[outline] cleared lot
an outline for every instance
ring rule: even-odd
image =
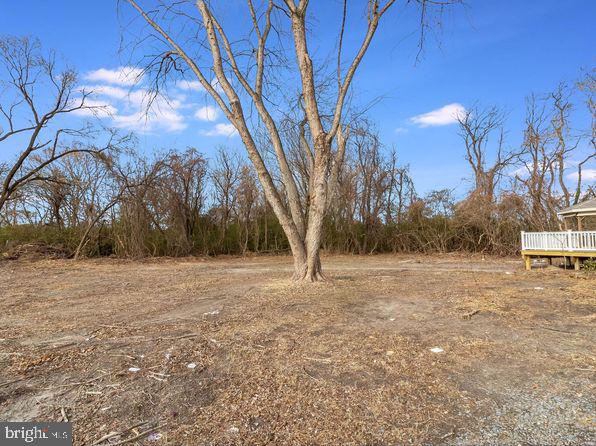
[[[594,382],[596,363],[593,353],[596,292],[596,275],[552,268],[525,273],[520,260],[486,259],[451,256],[424,257],[410,256],[334,256],[323,259],[331,281],[313,285],[298,285],[290,282],[291,260],[287,257],[203,260],[185,259],[138,262],[116,260],[0,262],[0,420],[62,420],[65,416],[74,423],[76,445],[88,445],[115,433],[101,444],[116,443],[142,434],[138,444],[422,444],[584,444],[595,437]]]

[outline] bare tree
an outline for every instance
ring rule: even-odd
[[[287,236],[294,258],[295,280],[315,281],[323,277],[319,257],[323,222],[328,202],[328,186],[331,167],[341,154],[341,150],[332,151],[342,127],[344,104],[355,73],[369,47],[383,16],[394,4],[396,0],[368,0],[367,5],[367,26],[359,48],[342,74],[342,44],[346,21],[341,20],[337,49],[337,79],[336,98],[327,114],[322,110],[317,90],[317,76],[309,48],[308,21],[312,14],[309,0],[284,0],[282,5],[271,0],[264,1],[262,7],[255,7],[252,0],[247,0],[246,22],[250,27],[244,35],[238,38],[239,32],[231,33],[218,18],[209,2],[202,0],[196,2],[200,17],[200,25],[193,21],[183,2],[173,2],[148,12],[135,0],[127,0],[155,31],[159,40],[166,43],[168,47],[157,59],[158,73],[161,77],[171,71],[182,70],[182,66],[189,68],[205,90],[215,101],[238,132],[253,164],[266,197]],[[288,25],[291,32],[299,78],[300,99],[312,147],[305,147],[312,165],[308,190],[308,208],[301,202],[298,188],[290,167],[273,109],[267,93],[285,57],[283,44],[280,37],[282,28]],[[255,128],[251,124],[251,118],[257,119],[266,133],[275,154],[283,188],[277,186],[258,146],[255,142]],[[164,23],[167,18],[189,20],[198,34],[191,39],[181,38],[178,32],[171,32]],[[439,3],[421,0],[425,17],[428,12],[427,5]],[[209,73],[214,73],[219,89],[209,81]],[[348,2],[343,2],[343,8],[337,14],[345,17]],[[181,25],[169,29],[180,30]],[[256,110],[256,116],[252,116],[251,110]]]
[[[504,132],[503,128],[505,118],[504,113],[495,107],[485,109],[475,106],[457,116],[461,136],[464,142],[466,151],[465,157],[474,173],[474,185],[473,194],[482,196],[489,203],[494,202],[496,189],[504,170],[514,162],[519,157],[520,151],[507,151],[504,147]],[[494,133],[497,133],[494,149],[489,148],[489,142]]]
[[[79,112],[90,112],[94,107],[87,104],[88,92],[76,90],[76,73],[68,68],[59,72],[53,54],[43,55],[39,42],[26,38],[16,38],[8,37],[0,40],[0,144],[10,144],[18,149],[15,160],[0,168],[0,211],[16,192],[31,182],[42,181],[52,181],[56,179],[45,169],[60,159],[71,154],[80,153],[99,154],[113,142],[101,149],[84,145],[77,141],[90,135],[92,129],[87,126],[80,128],[70,128],[58,127],[57,123],[63,115]],[[49,103],[45,103],[42,99],[46,93],[50,95]],[[41,94],[42,89],[48,92]]]
[[[221,228],[221,237],[220,241],[223,246],[226,241],[227,230],[231,219],[233,210],[236,205],[236,190],[240,180],[241,170],[240,162],[237,156],[231,155],[223,148],[219,148],[216,160],[216,165],[211,174],[212,183],[214,187],[214,198]]]
[[[152,190],[152,196],[154,205],[160,213],[166,217],[165,222],[175,236],[174,243],[177,251],[188,255],[192,249],[192,239],[198,231],[200,215],[204,209],[206,197],[206,189],[205,182],[207,174],[207,160],[194,148],[189,148],[180,154],[172,150],[163,159],[163,173],[160,177],[159,181]]]
[[[528,219],[533,226],[544,230],[549,227],[556,218],[556,206],[553,202],[554,197],[553,188],[555,181],[555,164],[557,156],[552,144],[554,137],[549,125],[549,119],[544,101],[539,101],[534,94],[527,98],[527,111],[523,143],[524,157],[523,162],[525,170],[524,175],[517,175],[516,179],[524,185],[526,195],[530,203]]]
[[[582,176],[583,166],[592,160],[596,158],[596,103],[594,96],[596,93],[596,77],[594,74],[596,70],[586,73],[585,77],[577,83],[577,89],[585,95],[585,103],[591,118],[591,124],[590,129],[587,133],[587,137],[590,142],[587,156],[577,164],[577,178],[573,200],[573,204],[577,204],[582,197],[583,184],[582,183],[583,178]],[[588,186],[588,195],[596,196],[596,191],[593,186]]]
[[[240,246],[243,254],[247,253],[250,236],[249,238],[250,222],[254,217],[258,203],[259,191],[256,180],[251,169],[248,165],[243,165],[240,170],[238,184],[233,192],[234,196],[236,197],[234,210],[239,224],[238,226],[240,239]]]

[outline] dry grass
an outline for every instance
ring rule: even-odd
[[[453,255],[435,258],[382,256],[370,258],[340,256],[326,259],[327,270],[334,280],[312,286],[295,284],[286,279],[291,268],[287,257],[204,261],[189,259],[154,262],[96,261],[5,262],[0,266],[1,356],[0,418],[60,420],[63,410],[74,424],[76,445],[88,445],[111,432],[121,432],[106,442],[156,432],[161,438],[138,438],[139,444],[309,444],[515,444],[531,439],[536,443],[578,444],[594,436],[593,378],[596,365],[592,352],[596,280],[593,275],[555,270],[522,272],[521,262],[490,260],[481,263]],[[442,347],[444,353],[431,353],[431,347]]]

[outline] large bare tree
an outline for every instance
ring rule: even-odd
[[[151,10],[143,7],[139,0],[127,0],[150,26],[156,42],[167,45],[153,60],[152,66],[158,67],[156,79],[165,79],[165,74],[190,70],[206,92],[211,96],[238,132],[253,164],[267,200],[286,234],[293,254],[296,280],[316,281],[323,278],[319,256],[324,218],[337,169],[343,156],[341,145],[336,140],[342,133],[344,108],[353,78],[371,43],[383,16],[396,2],[392,0],[359,2],[366,6],[366,22],[360,44],[348,61],[343,58],[342,45],[345,32],[354,33],[356,28],[346,29],[362,11],[347,15],[347,0],[337,8],[338,36],[335,48],[337,64],[329,64],[328,59],[315,66],[309,45],[311,24],[319,11],[307,0],[262,1],[258,4],[252,0],[247,0],[245,10],[234,14],[235,26],[228,26],[215,11],[215,2],[196,0],[196,10],[189,9],[192,2],[161,2]],[[281,77],[285,85],[276,91],[284,90],[295,97],[292,85],[295,69],[299,102],[295,109],[302,109],[307,143],[302,145],[309,163],[309,179],[306,199],[302,199],[287,154],[279,126],[281,121],[272,97]],[[336,81],[331,107],[323,107],[319,85],[320,78],[328,80],[330,71]],[[259,143],[259,132],[266,135],[267,145],[275,154],[276,164],[275,169],[265,161],[264,149]],[[443,7],[447,2],[420,1],[423,21],[431,6]],[[294,51],[285,52],[287,35]],[[287,59],[295,59],[295,68],[288,70]],[[239,23],[247,24],[245,29],[239,29]],[[192,28],[191,35],[184,32]]]

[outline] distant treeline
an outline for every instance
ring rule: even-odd
[[[149,158],[130,153],[73,154],[54,162],[42,181],[31,182],[8,202],[1,215],[0,245],[4,251],[29,242],[60,247],[73,255],[135,257],[267,253],[289,251],[289,246],[283,231],[267,203],[252,168],[240,157],[222,147],[211,163],[197,149],[157,154]],[[512,163],[497,164],[505,155],[498,155],[492,168],[476,169],[475,187],[465,199],[456,201],[449,190],[436,190],[422,197],[417,195],[407,166],[399,166],[395,150],[385,150],[375,133],[367,127],[353,133],[324,225],[323,249],[331,252],[363,254],[385,252],[440,252],[459,251],[513,254],[518,250],[520,230],[560,230],[556,211],[574,201],[575,188],[568,188],[565,193],[555,187],[558,176],[555,164],[544,159],[557,159],[541,145],[532,152],[526,150],[518,155],[531,174],[509,176],[508,187],[497,187],[497,182]],[[305,161],[296,150],[289,158],[300,184],[305,185]],[[593,189],[580,187],[580,199],[593,193]],[[481,112],[475,111],[475,119],[484,119]],[[471,150],[469,156],[472,165],[474,159]]]

